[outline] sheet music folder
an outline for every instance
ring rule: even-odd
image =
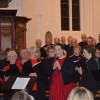
[[[91,72],[93,76],[96,81],[100,81],[100,70],[91,70]]]
[[[29,91],[32,90],[33,87],[37,79],[37,77],[23,77],[10,76],[6,83],[5,84],[3,88],[3,90],[23,90],[21,89],[12,89],[12,88],[16,82],[16,80],[21,79],[25,79],[23,78],[27,79],[28,78],[29,80],[25,87],[25,89]],[[24,83],[23,82],[23,84],[24,84]],[[20,84],[19,83],[19,85],[20,85]]]

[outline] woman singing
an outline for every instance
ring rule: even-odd
[[[62,45],[58,43],[58,44],[55,45],[55,51],[56,57],[54,58],[47,59],[45,63],[45,70],[46,76],[47,74],[50,79],[51,77],[51,79],[50,91],[49,100],[67,100],[67,98],[69,94],[73,88],[73,84],[74,72],[75,72],[74,70],[74,66],[70,58],[66,57],[64,53],[64,50]]]

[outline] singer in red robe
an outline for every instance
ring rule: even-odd
[[[47,59],[47,61],[45,63],[45,74],[49,76],[48,77],[52,78],[51,79],[50,92],[49,96],[49,100],[67,100],[67,99],[69,95],[69,94],[73,88],[73,84],[74,74],[75,72],[74,65],[70,58],[65,56],[63,46],[60,44],[56,44],[55,47],[55,51],[56,57],[54,58]]]

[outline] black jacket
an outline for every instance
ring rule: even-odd
[[[86,60],[86,66],[88,71],[86,74],[85,71],[83,72],[82,79],[80,82],[80,86],[81,86],[85,87],[91,91],[95,94],[97,89],[96,88],[96,81],[92,73],[92,70],[98,70],[98,66],[96,61],[94,57],[90,58],[87,62]]]
[[[69,57],[66,57],[63,64],[61,69],[60,72],[62,72],[62,76],[64,85],[68,84],[72,82],[73,82],[75,72],[74,65],[72,61]],[[54,72],[53,67],[52,69],[52,64],[54,60],[54,58],[49,58],[51,59],[47,59],[44,63],[45,67],[45,75],[51,77],[53,72]]]

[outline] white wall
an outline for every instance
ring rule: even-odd
[[[81,42],[81,38],[80,38],[82,33],[86,33],[88,37],[89,36],[92,36],[97,39],[98,35],[100,32],[100,27],[99,29],[100,23],[100,18],[99,20],[100,12],[100,8],[99,3],[100,5],[100,0],[80,0],[81,4],[81,31],[77,32],[69,31],[61,31],[61,27],[60,6],[60,0],[13,0],[10,6],[12,7],[12,5],[16,7],[14,8],[18,8],[18,15],[23,15],[27,17],[32,18],[32,19],[27,25],[27,32],[26,37],[27,35],[26,41],[27,47],[29,47],[36,44],[35,43],[36,39],[42,39],[43,41],[43,46],[44,44],[45,33],[50,30],[53,35],[53,38],[57,36],[59,37],[64,36],[67,38],[67,37],[71,35],[72,36],[77,38],[79,43],[80,40]]]

